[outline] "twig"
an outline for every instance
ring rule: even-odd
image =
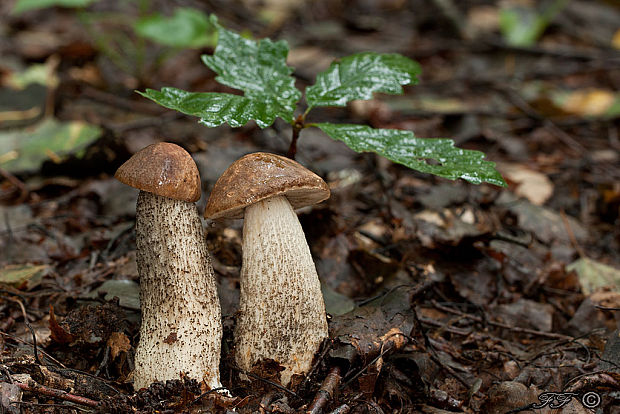
[[[480,323],[487,323],[490,325],[510,330],[514,332],[530,334],[548,338],[572,341],[574,338],[570,336],[525,328],[515,327],[502,323],[484,319],[480,317],[469,314],[441,305],[434,300],[430,300],[433,306],[440,310],[467,318]]]
[[[395,286],[382,293],[367,299],[363,300],[356,305],[362,307],[363,306],[377,299],[387,296],[396,290],[403,287],[414,287],[410,292],[411,298],[413,299],[418,297],[425,292],[434,286],[436,282],[430,278],[426,278],[414,286],[410,284],[403,284]]]
[[[561,217],[572,245],[578,253],[581,258],[585,258],[586,257],[585,253],[581,247],[578,243],[571,226],[565,213],[563,209],[561,209],[560,212]]]
[[[545,127],[553,132],[556,137],[566,145],[578,153],[582,153],[586,150],[584,146],[560,128],[552,121],[548,118],[542,115],[527,102],[517,93],[510,88],[495,87],[496,89],[507,97],[509,101],[525,114],[531,118],[536,120],[542,122]]]
[[[258,380],[281,390],[298,399],[302,399],[299,395],[285,387],[275,382],[259,376],[253,373],[242,370],[236,367],[231,367],[235,370],[254,379]]]
[[[265,414],[266,410],[272,411],[268,408],[273,400],[278,396],[278,392],[274,390],[271,390],[264,395],[259,404],[259,411],[261,414]]]
[[[595,305],[594,307],[601,310],[614,311],[620,311],[620,307],[608,307],[600,305]]]
[[[39,357],[38,350],[37,339],[34,330],[28,321],[28,317],[25,308],[23,304],[19,299],[8,296],[5,298],[18,304],[21,310],[24,320],[25,325],[29,330],[32,336],[33,344],[33,350],[35,361],[38,365],[43,365]]]
[[[6,170],[0,167],[0,174],[15,187],[19,190],[20,194],[18,199],[18,203],[23,201],[28,197],[29,192],[25,184],[20,180],[12,174]]]
[[[342,370],[337,366],[331,369],[322,384],[306,413],[309,414],[318,414],[322,413],[323,409],[334,396],[334,393],[337,389],[341,379],[340,371]]]
[[[5,336],[11,339],[24,344],[32,346],[34,345],[30,343],[22,339],[2,331],[0,331],[0,335]],[[41,353],[47,358],[59,366],[65,369],[67,369],[67,367],[47,353],[42,349],[40,349]]]
[[[620,60],[616,52],[608,53],[603,53],[591,52],[569,48],[564,48],[554,47],[553,49],[534,46],[515,46],[507,44],[497,37],[493,39],[488,39],[483,42],[490,47],[511,51],[539,55],[545,55],[554,57],[574,59],[585,60],[595,60],[617,62]]]
[[[29,381],[29,383],[16,383],[17,386],[24,391],[48,396],[90,407],[98,407],[99,402],[88,398],[75,395],[62,390],[55,389],[46,387],[42,385],[38,384],[33,381]]]
[[[218,387],[214,388],[204,392],[197,397],[192,401],[189,404],[189,406],[193,405],[200,401],[200,400],[206,396],[215,392],[223,391],[227,391],[229,390],[225,387]]]
[[[303,381],[300,385],[298,389],[302,389],[303,390],[309,381],[312,375],[316,370],[320,364],[324,359],[330,350],[333,349],[333,341],[328,339],[329,343],[326,345],[314,364],[306,375]]]
[[[348,414],[351,409],[351,407],[350,406],[346,404],[342,404],[342,405],[338,407],[329,414]]]
[[[604,371],[598,371],[596,372],[583,374],[569,380],[566,384],[564,390],[568,392],[575,392],[585,388],[594,386],[599,387],[605,386],[615,390],[620,389],[620,383],[617,378]]]
[[[355,374],[349,378],[346,382],[339,387],[341,389],[345,388],[354,380],[362,374],[371,366],[381,358],[389,352],[396,348],[398,346],[393,342],[392,345],[382,350],[379,355],[378,355],[367,364]],[[403,336],[408,341],[409,337],[401,332],[397,332],[389,337],[396,335]],[[385,345],[388,338],[383,341],[382,347]]]
[[[470,330],[462,329],[455,327],[450,324],[444,323],[428,318],[420,317],[419,320],[422,324],[430,325],[441,329],[442,331],[462,336],[468,336],[473,332]]]
[[[150,127],[155,127],[163,125],[174,120],[182,118],[182,114],[178,112],[171,112],[163,115],[147,117],[120,123],[113,124],[107,125],[109,129],[119,134],[132,130]]]
[[[92,411],[83,408],[71,405],[60,404],[46,403],[37,403],[25,401],[11,401],[10,404],[23,405],[27,405],[35,407],[52,407],[59,408],[67,410],[77,410],[83,412],[90,412]]]
[[[143,101],[135,101],[117,96],[94,88],[89,86],[85,87],[81,96],[110,106],[135,112],[147,113],[153,115],[160,116],[166,112],[162,108]]]

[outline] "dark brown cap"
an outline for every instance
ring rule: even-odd
[[[115,174],[116,179],[125,184],[143,191],[170,198],[190,202],[196,202],[200,197],[201,193],[200,176],[196,165],[189,153],[176,144],[162,142],[147,146],[136,153],[122,165],[118,169]]]
[[[245,207],[262,200],[275,196],[286,196],[294,209],[318,203],[330,197],[330,191],[327,185],[320,177],[293,160],[273,154],[259,152],[246,155],[233,163],[228,168],[219,178],[215,184],[208,201],[204,214],[205,218],[215,219],[220,218],[243,218]]]

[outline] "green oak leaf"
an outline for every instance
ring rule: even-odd
[[[373,98],[373,92],[382,92],[392,94],[403,94],[402,85],[415,84],[421,69],[417,62],[398,54],[382,54],[371,52],[364,52],[345,57],[335,62],[325,71],[317,75],[316,83],[306,89],[306,99],[310,107],[319,106],[344,106],[348,101],[360,99],[364,100]]]
[[[134,30],[141,36],[163,45],[180,48],[197,48],[207,46],[214,46],[216,43],[216,33],[213,26],[209,20],[208,16],[199,10],[190,8],[176,8],[172,17],[168,17],[160,14],[155,14],[143,17],[137,20],[134,24]]]
[[[200,123],[210,127],[215,127],[227,122],[232,127],[239,127],[245,125],[248,121],[253,120],[262,128],[271,125],[279,114],[280,107],[272,102],[264,102],[242,96],[224,93],[206,92],[190,92],[170,87],[164,87],[160,91],[148,89],[144,92],[137,92],[143,96],[152,100],[162,106],[193,116],[200,117]]]
[[[390,160],[404,165],[412,169],[450,179],[456,179],[461,178],[475,184],[486,182],[500,186],[506,186],[505,182],[495,167],[495,162],[485,161],[483,152],[456,148],[453,141],[449,139],[429,138],[417,138],[411,131],[391,129],[374,129],[366,125],[319,123],[311,125],[318,127],[330,137],[343,142],[356,152],[374,152]]]
[[[258,41],[247,39],[218,25],[215,19],[211,20],[218,28],[218,43],[213,55],[203,55],[202,60],[211,69],[219,75],[215,79],[221,83],[244,92],[246,98],[265,104],[276,111],[276,115],[291,123],[293,119],[293,113],[301,96],[301,92],[295,88],[295,79],[290,75],[294,70],[285,64],[289,49],[286,41],[272,42],[269,38]]]

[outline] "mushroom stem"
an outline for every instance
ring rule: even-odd
[[[324,304],[318,277],[302,227],[291,205],[285,196],[275,196],[248,206],[245,211],[243,234],[243,260],[241,274],[240,312],[235,330],[236,346],[236,361],[240,368],[249,371],[255,363],[263,359],[273,359],[285,368],[281,375],[281,383],[287,386],[293,374],[305,374],[310,370],[313,358],[323,339],[329,335]]]
[[[140,295],[142,314],[140,338],[135,357],[134,385],[136,389],[149,386],[152,382],[180,378],[180,373],[185,372],[192,378],[205,381],[212,388],[221,387],[219,376],[220,345],[222,336],[221,315],[214,277],[206,247],[203,229],[196,207],[193,203],[160,196],[140,190],[137,203],[136,224],[137,264],[140,279]]]

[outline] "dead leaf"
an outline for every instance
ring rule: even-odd
[[[618,29],[614,34],[612,40],[611,45],[616,49],[620,50],[620,29]]]
[[[14,403],[22,401],[22,391],[17,385],[4,382],[0,382],[0,407],[3,413],[12,414],[18,414],[22,412],[19,404]]]
[[[502,175],[510,182],[515,183],[514,193],[519,196],[526,198],[535,205],[542,205],[552,196],[554,189],[553,184],[547,176],[541,173],[528,168],[522,164],[506,163],[499,163],[498,168]]]
[[[561,108],[568,113],[581,116],[602,116],[606,114],[617,100],[617,94],[609,90],[597,89],[590,89],[588,90],[577,90],[568,94],[560,105]]]
[[[53,310],[53,306],[50,305],[50,309],[49,313],[50,317],[49,324],[51,332],[51,336],[52,340],[58,343],[63,344],[68,344],[72,343],[76,338],[68,332],[62,327],[58,324]]]
[[[503,322],[511,326],[534,329],[545,332],[550,332],[552,328],[553,317],[554,309],[552,305],[539,303],[526,299],[520,299],[512,304],[502,304],[495,307],[495,313],[501,318]]]
[[[414,316],[409,297],[409,289],[403,287],[399,289],[395,289],[384,296],[374,300],[344,315],[334,317],[330,327],[333,331],[340,344],[353,346],[358,356],[364,361],[371,360],[383,351],[390,349],[399,349],[407,343],[414,327]]]
[[[566,267],[567,271],[574,271],[578,274],[584,293],[591,293],[596,289],[601,287],[610,286],[620,289],[620,270],[585,257],[572,263]]]
[[[526,200],[518,200],[512,193],[504,191],[495,203],[499,205],[505,205],[508,210],[517,216],[519,225],[523,229],[530,232],[540,240],[545,243],[549,244],[554,241],[570,243],[570,238],[565,221],[560,214],[550,209],[535,205]],[[566,215],[567,222],[578,243],[582,243],[586,242],[589,234],[585,227],[573,217]]]
[[[51,267],[47,265],[39,265],[25,264],[23,265],[8,265],[0,269],[0,283],[3,283],[11,285],[18,289],[26,290],[30,290],[39,285],[42,279],[51,269]]]
[[[113,361],[121,352],[128,352],[131,348],[130,340],[124,333],[120,332],[113,332],[108,339],[107,344],[110,348],[110,355]]]

